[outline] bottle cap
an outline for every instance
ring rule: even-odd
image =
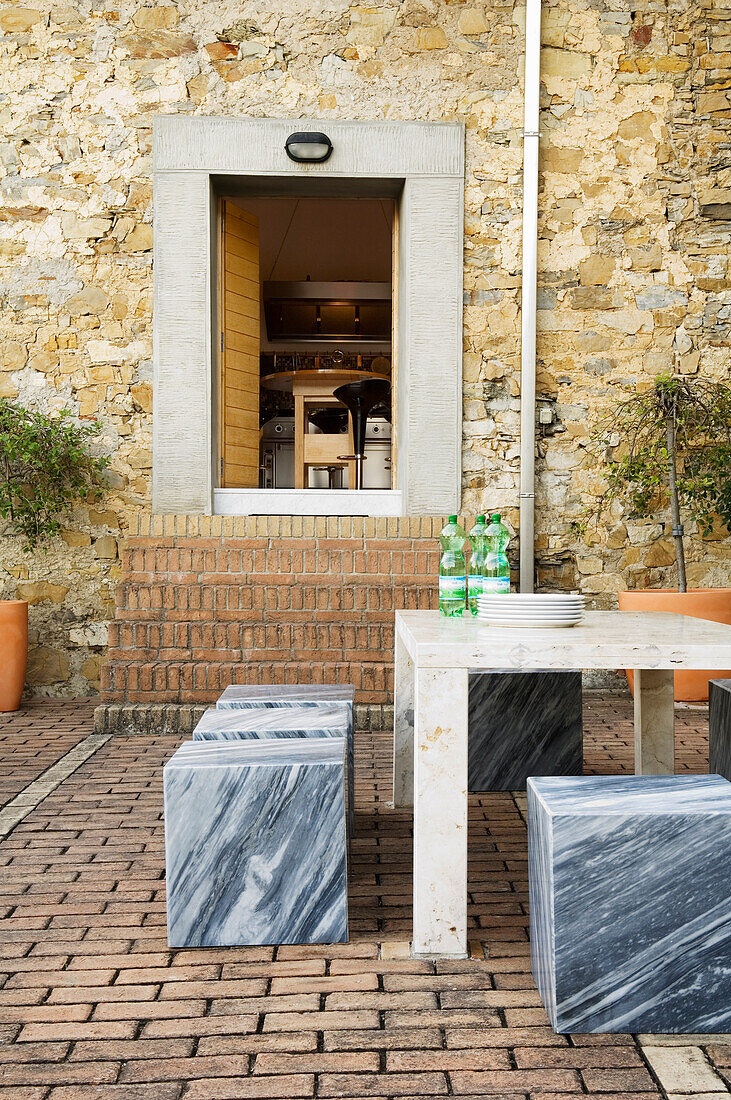
[[[480,514],[476,516],[476,522],[480,522],[481,520],[484,524],[486,518],[484,514]]]
[[[457,515],[450,515],[448,518],[448,522],[452,524],[456,524],[458,519]]]
[[[501,517],[499,513],[494,513],[496,514],[491,515],[491,521],[494,522],[500,522]]]

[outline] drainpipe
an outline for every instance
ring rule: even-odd
[[[535,427],[536,385],[536,321],[539,113],[541,19],[541,0],[526,0],[523,202],[522,251],[522,317],[520,407],[520,592],[532,592],[534,588],[535,525]]]

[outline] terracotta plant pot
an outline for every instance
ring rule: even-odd
[[[0,712],[11,712],[19,708],[24,686],[27,660],[28,626],[28,602],[21,600],[0,601]]]
[[[657,612],[669,612],[731,625],[731,588],[712,589],[698,589],[683,593],[673,590],[654,590],[619,592],[619,610]],[[700,702],[708,699],[708,679],[731,678],[731,670],[681,670],[674,673],[675,701]],[[630,690],[633,691],[633,671],[626,670]]]

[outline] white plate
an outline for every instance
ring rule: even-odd
[[[486,624],[498,627],[514,628],[535,629],[568,628],[579,624],[582,619],[554,620],[526,620],[518,621],[514,619],[506,620],[498,619],[484,615],[478,617],[480,621]]]
[[[489,606],[499,608],[505,612],[522,611],[552,611],[570,608],[579,608],[583,609],[585,605],[583,601],[573,601],[553,602],[549,604],[539,603],[509,603],[500,598],[494,598],[487,596],[477,597],[478,604],[482,606]]]
[[[503,623],[532,623],[533,620],[536,623],[577,623],[585,617],[582,615],[555,615],[551,617],[544,615],[522,615],[519,617],[512,615],[493,615],[489,612],[478,613],[478,618],[487,618],[497,621],[498,619]]]
[[[507,609],[491,605],[484,605],[478,605],[478,611],[487,612],[498,615],[501,617],[510,617],[513,615],[521,616],[528,615],[533,617],[573,615],[580,615],[584,613],[584,609],[571,607],[546,609],[536,608],[514,609]]]
[[[559,604],[552,604],[548,606],[543,604],[507,604],[503,601],[491,599],[488,597],[484,597],[477,600],[479,606],[488,606],[492,608],[499,609],[504,613],[523,612],[533,612],[537,611],[548,613],[569,609],[579,609],[583,611],[585,604],[577,602],[567,602]]]
[[[494,592],[492,593],[483,593],[482,595],[499,598],[504,600],[513,602],[532,601],[548,602],[561,601],[568,599],[577,600],[583,600],[587,597],[581,593],[516,593]]]
[[[489,603],[495,606],[499,606],[505,609],[516,610],[539,609],[546,610],[567,607],[585,607],[585,600],[568,598],[562,600],[540,601],[536,600],[530,601],[514,601],[501,595],[481,594],[476,597],[480,603]]]
[[[498,604],[491,604],[486,602],[476,605],[481,612],[489,612],[493,615],[584,615],[584,607],[503,607]]]
[[[501,609],[482,606],[477,609],[478,613],[487,614],[500,618],[515,618],[519,620],[526,617],[539,619],[547,617],[549,618],[582,617],[584,613],[583,609],[572,609],[554,610],[549,612],[545,612],[540,610],[527,610],[523,612],[507,612]]]

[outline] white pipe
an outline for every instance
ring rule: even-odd
[[[537,236],[538,204],[539,116],[541,17],[541,0],[526,0],[523,190],[521,341],[520,427],[520,592],[532,592],[534,587],[535,461]]]

